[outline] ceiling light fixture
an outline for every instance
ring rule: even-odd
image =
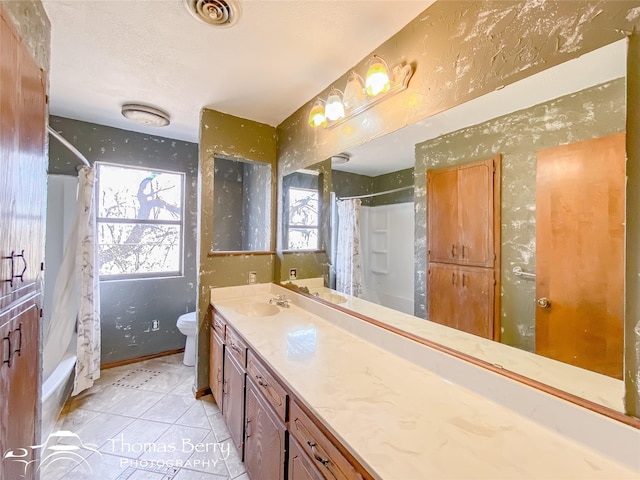
[[[354,70],[350,72],[343,94],[339,89],[332,87],[326,101],[319,98],[314,102],[309,115],[309,124],[313,127],[321,127],[331,128],[366,110],[386,98],[406,89],[413,72],[412,65],[397,65],[392,68],[379,56],[373,55],[367,64],[367,73],[365,81]]]
[[[128,119],[142,125],[148,126],[159,127],[170,125],[170,116],[165,112],[156,108],[147,105],[137,104],[124,104],[121,111],[122,115]]]
[[[350,159],[351,155],[345,152],[331,156],[331,164],[334,165],[338,165],[347,163]]]

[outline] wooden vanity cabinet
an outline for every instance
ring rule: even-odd
[[[339,443],[328,434],[322,423],[304,411],[295,396],[284,384],[274,371],[266,367],[257,352],[248,348],[244,340],[222,316],[214,310],[214,323],[211,330],[211,353],[210,365],[213,371],[221,364],[217,355],[222,355],[222,414],[231,434],[231,438],[245,464],[248,475],[253,480],[352,480],[373,478],[359,466]],[[215,391],[217,378],[215,374],[210,374],[211,389]],[[224,338],[217,334],[224,325]],[[218,329],[215,321],[218,317]]]
[[[320,472],[308,457],[303,451],[302,448],[294,438],[290,437],[289,442],[288,476],[288,480],[323,480],[324,478]]]
[[[210,358],[209,383],[213,397],[219,408],[222,408],[223,398],[223,379],[224,357],[224,345],[223,341],[214,328],[211,328],[210,335],[210,349],[211,347]]]
[[[226,348],[224,353],[223,386],[223,394],[222,409],[223,417],[231,435],[231,438],[241,457],[243,457],[244,422],[245,410],[245,373],[244,369],[230,352],[229,348]]]
[[[252,479],[266,479],[285,480],[286,436],[286,429],[283,423],[276,417],[260,392],[251,380],[247,381],[246,398],[245,447],[245,465],[247,472]]]

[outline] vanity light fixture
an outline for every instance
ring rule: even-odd
[[[121,111],[122,115],[128,119],[142,125],[148,126],[159,127],[170,125],[170,118],[169,114],[159,109],[147,105],[137,104],[123,104]]]
[[[321,127],[331,128],[364,111],[388,97],[407,88],[409,80],[413,73],[412,65],[399,65],[390,69],[386,61],[377,55],[373,55],[367,65],[367,73],[365,81],[354,70],[350,72],[344,92],[332,86],[326,101],[320,98],[314,102],[309,115],[309,125],[315,128]]]

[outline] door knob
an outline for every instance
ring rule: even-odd
[[[548,308],[551,306],[551,302],[548,298],[544,297],[542,297],[537,300],[538,307],[539,306],[542,308]]]

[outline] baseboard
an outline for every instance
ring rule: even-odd
[[[212,393],[210,387],[204,387],[200,389],[196,389],[195,384],[192,389],[194,395],[196,399],[203,397]]]
[[[103,370],[121,366],[123,366],[143,361],[181,353],[186,349],[182,348],[181,349],[177,349],[143,356],[125,360],[113,362],[101,365],[101,370]]]

